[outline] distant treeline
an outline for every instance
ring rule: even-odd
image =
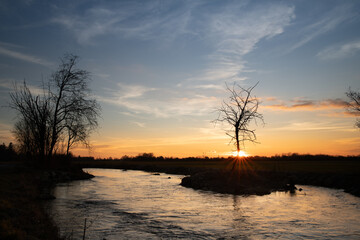
[[[209,157],[205,156],[199,157],[188,157],[184,158],[156,156],[152,153],[143,153],[136,156],[128,156],[126,155],[120,158],[95,158],[90,156],[84,157],[79,156],[75,157],[70,153],[68,157],[66,155],[67,161],[75,160],[80,162],[87,161],[105,160],[110,161],[183,161],[187,162],[206,161],[221,161],[232,160],[236,158],[232,156],[224,157]],[[331,161],[352,160],[360,161],[360,155],[356,156],[336,156],[319,154],[317,155],[304,154],[292,153],[277,155],[269,157],[263,156],[256,156],[240,157],[243,159],[254,161],[321,161]],[[0,161],[14,161],[23,160],[27,158],[20,154],[16,149],[12,143],[5,145],[4,143],[0,145]],[[57,158],[65,158],[61,153]]]
[[[14,147],[14,145],[10,142],[8,146],[7,147],[4,143],[0,145],[0,160],[3,161],[14,161],[19,160],[19,156],[17,152]]]
[[[317,160],[315,161],[328,161],[355,160],[360,161],[360,155],[356,156],[336,156],[319,154],[317,155],[305,154],[289,153],[287,154],[277,155],[269,157],[263,156],[253,156],[243,157],[239,158],[253,161],[311,161]],[[120,158],[98,158],[96,159],[92,157],[79,157],[75,159],[80,161],[99,160],[125,161],[188,161],[221,161],[232,160],[238,157],[232,157],[234,156],[224,157],[209,157],[205,156],[201,157],[189,157],[185,158],[156,156],[152,153],[143,153],[136,156],[131,157],[126,155]]]
[[[18,146],[13,144],[11,141],[7,146],[4,142],[0,146],[0,162],[13,162],[17,161],[26,162],[26,163],[31,165],[35,165],[38,163],[37,159],[34,159],[34,156],[30,156],[23,152],[19,150]],[[70,152],[68,155],[64,154],[54,154],[51,162],[52,163],[47,166],[51,167],[66,166],[70,164],[73,160],[77,159],[79,159],[74,157]],[[94,158],[92,157],[80,157],[80,159],[87,160],[94,160]]]

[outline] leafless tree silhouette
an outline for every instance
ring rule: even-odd
[[[44,161],[48,150],[49,140],[50,109],[50,96],[44,91],[42,95],[34,96],[24,81],[22,86],[18,87],[15,83],[14,92],[10,93],[11,101],[10,107],[18,111],[19,115],[16,123],[13,132],[19,144],[21,151],[29,155],[38,156],[40,161]]]
[[[350,100],[348,110],[348,111],[356,116],[360,116],[360,92],[356,92],[350,89],[346,93],[347,96]],[[357,119],[355,124],[359,129],[360,127],[360,119]]]
[[[240,149],[241,145],[244,146],[245,141],[248,141],[256,143],[257,138],[256,137],[255,130],[248,127],[253,120],[256,124],[259,120],[264,124],[263,115],[258,113],[259,99],[251,95],[252,91],[257,85],[258,83],[253,86],[248,88],[244,88],[239,85],[234,83],[232,87],[226,86],[227,91],[230,93],[229,99],[226,101],[224,100],[221,107],[217,110],[219,115],[215,122],[222,122],[230,125],[230,129],[225,133],[230,137],[232,142],[236,145],[237,155],[239,156]]]
[[[28,154],[38,156],[42,162],[46,156],[49,160],[55,152],[56,153],[61,146],[66,146],[66,154],[68,154],[71,147],[76,143],[80,142],[89,147],[88,136],[98,125],[97,119],[100,114],[100,107],[95,99],[91,98],[90,91],[88,87],[89,72],[76,68],[78,57],[73,55],[66,55],[62,60],[58,70],[52,76],[47,85],[43,84],[43,94],[38,95],[34,95],[24,81],[24,85],[18,88],[15,84],[14,91],[10,94],[11,100],[10,106],[18,112],[19,116],[13,131],[18,142],[22,149]]]
[[[55,89],[51,92],[53,103],[52,122],[51,139],[50,143],[49,156],[53,154],[55,146],[62,135],[67,134],[66,152],[69,153],[69,150],[72,145],[77,142],[81,142],[88,146],[87,138],[90,132],[98,126],[97,118],[99,115],[100,107],[95,99],[89,99],[90,91],[88,87],[89,76],[89,72],[76,68],[78,57],[73,55],[66,55],[62,60],[58,70],[53,75],[50,81],[50,85]]]

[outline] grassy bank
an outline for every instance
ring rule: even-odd
[[[346,157],[338,156],[316,155],[299,155],[295,154],[271,157],[267,157],[227,158],[171,158],[155,157],[150,154],[145,154],[136,157],[111,160],[109,159],[79,159],[74,163],[80,167],[95,168],[112,168],[141,170],[153,172],[162,172],[176,174],[190,175],[191,176],[183,181],[184,186],[224,193],[247,194],[262,194],[277,190],[285,189],[288,184],[298,184],[320,186],[343,189],[348,192],[356,196],[360,196],[360,188],[357,183],[360,182],[360,157],[356,156],[350,156]]]
[[[75,170],[70,172],[66,171],[52,170],[41,170],[29,167],[22,164],[13,162],[7,163],[2,162],[0,165],[0,239],[5,240],[15,239],[19,240],[54,239],[54,240],[61,239],[58,234],[58,230],[44,208],[45,202],[51,200],[50,190],[57,182],[64,181],[69,181],[75,179],[81,179],[90,177],[79,170]]]
[[[1,191],[0,200],[0,239],[17,239],[21,240],[36,239],[62,239],[58,237],[58,231],[51,219],[46,213],[43,207],[43,200],[40,200],[41,191],[40,187],[42,183],[39,177],[41,173],[35,170],[26,168],[14,168],[12,169],[2,170],[0,177],[0,187]]]

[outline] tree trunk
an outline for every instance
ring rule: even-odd
[[[51,138],[49,154],[48,153],[49,160],[51,160],[53,152],[53,150],[58,139],[57,127],[58,125],[58,113],[59,109],[60,101],[62,97],[63,90],[64,84],[63,85],[64,79],[59,90],[59,94],[57,98],[55,107],[53,119],[52,134],[52,138]]]
[[[67,145],[66,156],[69,156],[69,151],[71,144],[71,139],[70,134],[69,132],[68,142],[67,140]]]
[[[237,153],[237,157],[239,157],[240,148],[239,137],[239,130],[237,125],[236,128],[236,132],[235,130],[236,139]]]

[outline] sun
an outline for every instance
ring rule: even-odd
[[[239,153],[236,151],[232,152],[231,155],[235,157],[239,156],[240,157],[245,157],[249,156],[245,151],[241,150],[240,149]]]

